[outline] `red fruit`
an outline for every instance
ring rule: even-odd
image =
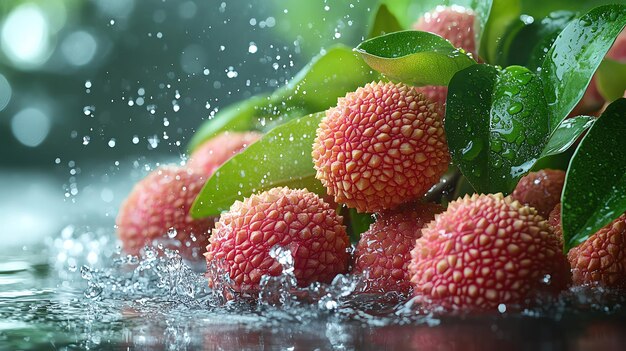
[[[445,7],[439,5],[436,9],[423,15],[412,27],[416,30],[430,32],[438,35],[450,41],[452,45],[458,48],[463,48],[466,52],[470,53],[476,58],[478,57],[476,49],[474,26],[475,15],[471,10],[458,6]]]
[[[294,190],[287,188],[275,188],[235,203],[231,206],[230,211],[222,214],[214,229],[205,255],[208,265],[213,261],[220,263],[229,275],[234,284],[235,291],[250,293],[257,292],[262,275],[279,276],[283,268],[269,253],[272,246],[279,245],[290,249],[294,259],[294,273],[301,287],[317,281],[328,283],[338,274],[346,272],[349,258],[347,251],[349,241],[341,217],[326,203],[315,194],[305,190]],[[208,275],[209,285],[213,288],[216,278]]]
[[[340,99],[337,106],[328,110],[317,131],[312,154],[317,172],[316,176],[327,189],[329,195],[334,196],[336,202],[355,208],[360,212],[373,212],[391,208],[403,203],[418,199],[437,182],[448,167],[449,157],[441,116],[438,107],[413,88],[403,84],[385,83],[369,83]]]
[[[186,169],[172,166],[167,166],[159,168],[135,185],[129,196],[122,205],[116,220],[118,234],[123,243],[124,250],[132,254],[136,254],[146,245],[150,245],[155,241],[164,242],[170,247],[179,249],[184,256],[188,258],[198,257],[201,251],[208,242],[209,231],[213,227],[215,218],[199,219],[195,220],[188,214],[195,198],[202,188],[206,180],[204,176]]]
[[[575,285],[597,285],[624,290],[626,286],[626,212],[598,231],[578,246],[569,251],[568,257],[572,270],[572,280]],[[550,223],[554,228],[555,232],[562,238],[561,215],[561,207],[559,203],[550,215]]]
[[[560,201],[562,191],[565,179],[565,172],[561,170],[544,169],[536,172],[532,172],[521,178],[512,194],[510,196],[513,200],[517,200],[523,204],[535,208],[542,217],[547,218],[552,210]]]
[[[497,311],[499,304],[506,304],[508,309],[529,304],[531,298],[539,291],[543,291],[556,294],[566,287],[569,281],[569,267],[556,237],[551,231],[546,222],[534,209],[504,197],[500,194],[467,196],[449,204],[447,211],[439,215],[422,230],[422,237],[416,241],[409,269],[417,301],[429,306],[439,306],[451,310],[476,311]]]
[[[433,219],[435,214],[442,212],[443,208],[437,204],[427,203],[406,204],[399,208],[381,213],[367,231],[362,234],[356,248],[355,257],[355,263],[351,273],[362,274],[365,270],[369,271],[369,278],[367,292],[381,292],[396,291],[407,294],[410,290],[410,277],[407,269],[411,258],[410,252],[415,244],[415,240],[421,236],[421,230],[424,225]]]
[[[262,134],[255,132],[247,132],[243,133],[233,132],[224,132],[216,136],[202,144],[192,153],[190,158],[187,163],[187,167],[197,172],[210,177],[221,165],[256,141],[261,138]]]
[[[447,86],[424,86],[422,87],[417,87],[415,88],[418,93],[421,93],[426,96],[427,99],[438,104],[436,105],[440,108],[438,112],[442,117],[445,117],[445,110],[448,90]]]

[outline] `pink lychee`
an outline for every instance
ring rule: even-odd
[[[173,166],[165,166],[155,170],[145,178],[135,185],[128,197],[121,206],[116,220],[117,232],[123,243],[124,250],[129,253],[136,254],[146,245],[150,245],[156,242],[165,243],[167,247],[179,249],[184,256],[188,258],[199,257],[208,242],[209,232],[213,225],[216,218],[194,219],[189,215],[189,211],[196,197],[202,188],[206,180],[205,176],[187,169]]]
[[[565,172],[561,170],[544,169],[536,172],[532,172],[521,178],[515,189],[511,194],[511,198],[531,207],[535,208],[542,217],[547,218],[552,210],[560,201],[562,191],[565,179]]]
[[[374,212],[392,208],[400,204],[418,199],[436,183],[447,169],[450,158],[447,146],[439,107],[420,94],[412,87],[403,84],[385,83],[369,83],[340,99],[337,106],[328,110],[317,131],[312,153],[317,177],[327,189],[329,195],[334,196],[336,202],[355,209],[359,212]]]
[[[202,144],[192,153],[190,158],[187,163],[187,167],[199,173],[209,177],[223,164],[235,155],[241,152],[251,144],[261,138],[262,134],[255,132],[230,132],[226,131],[208,140]]]
[[[349,240],[341,217],[326,203],[315,194],[305,190],[294,190],[287,188],[275,188],[234,203],[228,212],[222,214],[214,229],[205,256],[208,264],[216,263],[222,265],[232,281],[235,291],[241,293],[254,293],[258,291],[262,275],[276,276],[281,274],[282,268],[278,261],[270,256],[270,249],[276,245],[289,249],[293,255],[294,265],[294,274],[300,286],[306,286],[315,281],[328,283],[338,274],[346,272],[349,258],[347,251]],[[218,278],[211,276],[210,270],[208,276],[210,286],[214,286]]]
[[[415,244],[415,240],[421,236],[422,227],[433,219],[435,214],[442,212],[443,208],[439,204],[425,203],[410,203],[393,210],[388,210],[377,215],[376,222],[365,232],[361,236],[355,251],[355,262],[351,272],[355,274],[363,274],[366,270],[368,274],[368,282],[366,292],[382,292],[395,291],[407,294],[411,288],[408,267],[411,257],[410,252]]]
[[[569,281],[569,266],[556,237],[544,219],[532,208],[498,194],[467,196],[450,203],[447,210],[439,215],[422,230],[422,237],[417,239],[409,269],[416,299],[426,306],[440,306],[448,310],[460,310],[466,312],[495,312],[500,304],[506,305],[509,309],[529,305],[535,294],[541,291],[556,294],[566,287]]]
[[[448,40],[455,47],[464,49],[467,52],[472,54],[474,58],[478,58],[476,47],[474,27],[475,15],[471,10],[458,6],[453,6],[447,7],[443,6],[439,6],[434,10],[425,14],[412,26],[416,30],[430,32],[438,35]]]
[[[598,285],[622,290],[626,290],[626,213],[622,215],[599,230],[578,246],[571,249],[567,255],[572,269],[572,280],[575,285]],[[550,215],[550,223],[554,228],[556,234],[562,237],[561,216],[561,207],[559,203]]]

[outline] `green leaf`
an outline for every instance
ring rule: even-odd
[[[476,48],[479,49],[480,48],[487,23],[490,18],[491,11],[493,10],[493,0],[473,0],[471,7],[475,14],[477,23],[475,25],[475,36]],[[492,17],[491,20],[495,20]]]
[[[564,152],[588,129],[592,126],[596,119],[595,117],[585,116],[579,116],[563,120],[561,123],[553,133],[549,140],[540,157],[542,158],[559,154]]]
[[[339,45],[331,48],[312,59],[310,63],[299,72],[289,83],[272,94],[272,100],[279,103],[283,103],[289,106],[295,106],[307,109],[310,113],[322,111],[336,104],[338,98],[377,78],[377,74],[373,72],[353,50],[343,45]]]
[[[547,109],[543,96],[541,82],[537,76],[524,67],[514,66],[501,70],[489,65],[475,65],[456,74],[450,83],[448,92],[445,128],[452,159],[475,189],[479,192],[490,193],[498,192],[509,193],[514,188],[518,181],[533,165],[545,147],[550,131],[547,115]]]
[[[623,0],[521,0],[521,13],[530,15],[536,18],[542,18],[548,15],[549,13],[560,10],[564,10],[578,12],[586,12],[598,6],[623,2]]]
[[[371,224],[374,223],[374,217],[370,214],[364,213],[360,213],[354,209],[349,208],[346,212],[347,220],[347,230],[350,236],[351,242],[356,243],[359,241],[361,234],[368,230]]]
[[[623,96],[626,89],[626,63],[621,62],[609,59],[604,59],[599,68],[596,75],[597,79],[596,81],[598,89],[605,100],[609,101],[613,101]]]
[[[364,64],[360,56],[344,45],[337,45],[318,55],[306,66],[287,84],[270,95],[256,96],[229,106],[219,111],[214,118],[205,121],[193,137],[188,147],[191,151],[208,139],[223,131],[242,131],[256,129],[265,131],[272,127],[279,125],[295,117],[299,117],[324,110],[336,104],[338,98],[377,78],[376,74]],[[336,69],[341,66],[341,70]]]
[[[377,10],[372,18],[369,26],[370,30],[367,38],[371,38],[388,33],[400,31],[404,29],[394,14],[391,12],[386,4],[381,4]]]
[[[479,17],[479,23],[483,26],[479,34],[481,38],[477,38],[478,48],[478,52],[481,57],[488,62],[496,62],[496,56],[498,45],[510,23],[517,19],[520,13],[520,0],[493,0],[488,12],[484,11],[482,16],[477,8],[477,14]]]
[[[542,65],[548,51],[561,31],[576,17],[575,13],[567,11],[558,11],[552,13],[547,17],[541,20],[535,20],[530,23],[525,23],[521,19],[515,22],[509,29],[501,43],[498,61],[501,66],[518,65],[522,65],[533,71]],[[525,17],[529,22],[531,18]]]
[[[369,66],[390,78],[409,84],[421,86],[426,85],[447,85],[450,80],[455,73],[465,68],[475,64],[475,62],[471,57],[455,48],[446,40],[434,34],[420,31],[402,31],[388,34],[367,40],[358,45],[356,49],[362,56],[365,61]]]
[[[626,99],[621,98],[609,105],[601,117],[596,121],[580,144],[573,157],[567,173],[562,199],[562,224],[565,247],[568,250],[584,241],[591,235],[626,211],[626,151],[626,137]]]
[[[320,182],[316,179],[311,152],[313,143],[319,123],[325,114],[321,112],[290,121],[270,131],[261,139],[253,144],[221,166],[207,182],[197,197],[191,210],[191,215],[195,218],[201,218],[218,214],[222,211],[228,209],[234,202],[252,194],[276,187],[285,186],[296,188],[306,188],[311,191],[321,194],[325,194],[325,190]]]
[[[577,19],[570,22],[557,38],[547,54],[540,71],[552,125],[554,129],[572,110],[581,98],[585,91],[594,73],[605,55],[626,23],[626,5],[607,5],[594,9]]]
[[[224,131],[244,131],[253,129],[255,121],[265,112],[265,108],[268,104],[269,96],[256,96],[228,106],[217,113],[215,117],[204,122],[193,136],[188,145],[188,150],[191,152],[205,141]]]

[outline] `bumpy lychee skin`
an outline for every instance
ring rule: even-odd
[[[471,10],[458,6],[445,7],[439,5],[436,9],[423,15],[412,27],[416,30],[430,32],[438,35],[448,40],[453,45],[458,48],[463,48],[466,52],[471,53],[476,59],[477,57],[474,27],[475,14]]]
[[[557,293],[566,287],[569,281],[569,268],[555,235],[551,231],[546,221],[531,208],[500,194],[467,196],[451,203],[446,211],[439,215],[422,230],[422,237],[417,239],[409,268],[415,295],[418,301],[428,307],[440,306],[448,310],[461,310],[465,312],[495,312],[500,304],[506,304],[508,309],[527,305],[537,292]]]
[[[425,203],[412,203],[401,206],[397,209],[386,211],[377,215],[376,222],[365,232],[361,236],[355,251],[355,262],[351,272],[355,274],[362,274],[368,270],[369,277],[366,292],[373,293],[395,291],[407,294],[411,288],[408,267],[411,257],[410,252],[415,244],[415,240],[421,236],[421,231],[425,224],[431,221],[437,213],[443,212],[443,208],[439,204]]]
[[[531,207],[535,208],[542,217],[547,218],[554,207],[559,203],[565,179],[565,172],[561,170],[544,169],[536,172],[532,172],[521,178],[515,189],[511,194],[511,198]]]
[[[599,230],[580,245],[571,249],[568,254],[568,258],[572,271],[572,280],[575,285],[600,285],[605,287],[626,290],[626,213]],[[561,216],[561,207],[559,203],[551,213],[549,222],[554,228],[556,234],[562,237]]]
[[[445,117],[445,112],[447,97],[448,90],[447,86],[424,86],[422,87],[417,87],[415,88],[417,92],[423,94],[428,100],[436,103],[439,108],[438,113],[443,117]]]
[[[283,268],[269,253],[272,246],[279,245],[290,249],[294,259],[294,273],[301,287],[317,281],[329,282],[338,274],[346,272],[349,258],[347,251],[349,240],[341,217],[326,203],[315,194],[305,190],[294,190],[287,188],[274,188],[268,191],[234,203],[228,212],[222,214],[213,231],[205,256],[208,264],[214,261],[220,263],[233,282],[235,291],[242,293],[253,293],[258,291],[261,276],[266,275],[276,276],[281,274]],[[216,278],[208,275],[209,285],[213,286]]]
[[[317,172],[316,176],[327,189],[328,194],[334,196],[336,202],[355,209],[359,212],[374,212],[392,208],[400,204],[420,198],[438,181],[447,168],[450,158],[443,129],[442,116],[438,113],[439,107],[425,98],[413,88],[403,84],[385,83],[369,83],[340,99],[337,106],[328,110],[317,131],[312,154]]]
[[[165,166],[155,170],[142,180],[136,184],[128,197],[121,206],[116,221],[118,234],[123,243],[124,250],[132,254],[136,254],[146,245],[151,245],[155,240],[164,243],[169,247],[179,249],[184,256],[188,258],[199,257],[208,242],[209,233],[215,223],[215,218],[194,219],[188,214],[195,198],[202,188],[206,180],[205,176],[187,169],[173,166]]]
[[[233,132],[224,132],[207,141],[197,148],[191,155],[190,159],[188,160],[187,167],[208,177],[210,177],[221,165],[256,141],[261,138],[262,134],[257,132],[247,132],[243,133]]]

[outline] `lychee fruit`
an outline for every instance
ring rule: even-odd
[[[516,187],[510,196],[513,200],[517,200],[523,204],[535,208],[542,217],[547,218],[552,210],[560,201],[565,179],[565,172],[561,170],[544,169],[536,172],[532,172],[521,178]]]
[[[571,249],[568,254],[568,258],[572,271],[572,280],[575,285],[599,285],[605,287],[626,290],[626,213],[599,230],[578,246]],[[560,204],[555,207],[550,216],[550,224],[554,226],[555,233],[562,238],[561,215],[561,208]]]
[[[437,6],[433,11],[425,13],[413,26],[413,29],[436,34],[448,40],[455,47],[464,49],[467,52],[472,54],[474,58],[478,57],[476,49],[476,45],[474,27],[475,16],[473,11],[460,6]]]
[[[366,291],[371,293],[395,291],[407,294],[411,288],[408,267],[411,257],[410,252],[415,244],[415,240],[421,236],[421,231],[425,224],[433,219],[434,215],[443,211],[441,205],[430,203],[410,203],[393,210],[388,210],[377,215],[376,222],[372,224],[368,230],[362,234],[356,248],[354,265],[351,273],[362,274],[368,270],[368,279]]]
[[[445,137],[442,118],[438,106],[427,99],[412,87],[402,84],[378,82],[366,85],[338,100],[338,105],[328,110],[318,129],[312,152],[317,177],[327,189],[328,194],[334,196],[336,202],[355,209],[359,212],[374,212],[392,208],[400,204],[418,199],[430,189],[447,169],[450,158]]]
[[[448,89],[447,86],[425,86],[421,87],[417,87],[415,88],[418,93],[422,93],[429,101],[435,102],[440,109],[438,111],[441,116],[445,117],[446,105]]]
[[[226,131],[208,140],[199,146],[191,155],[187,163],[187,167],[199,173],[209,177],[223,164],[231,158],[242,151],[250,145],[260,139],[263,134],[256,132],[230,132]]]
[[[411,253],[412,257],[409,270],[416,300],[428,308],[439,306],[447,310],[460,310],[466,312],[496,312],[500,303],[512,309],[530,304],[532,298],[539,292],[557,294],[569,284],[569,266],[556,237],[544,219],[533,209],[500,194],[476,195],[467,196],[450,203],[447,210],[439,215],[422,230],[422,234]]]
[[[270,256],[270,249],[277,244],[290,250],[294,261],[294,274],[300,286],[306,286],[313,282],[330,282],[336,275],[347,271],[349,256],[348,252],[349,240],[341,217],[326,203],[315,194],[304,189],[294,190],[285,187],[275,188],[234,203],[228,212],[222,214],[213,231],[205,256],[208,265],[215,263],[220,264],[229,275],[234,291],[241,293],[254,293],[258,291],[262,275],[279,276],[282,272],[282,268],[278,261]],[[208,273],[209,286],[214,287],[217,278]]]
[[[143,247],[158,242],[164,243],[168,247],[180,250],[181,254],[188,258],[200,257],[204,247],[208,244],[209,232],[213,227],[216,218],[194,219],[190,216],[189,211],[196,197],[202,188],[207,178],[203,175],[184,168],[172,166],[164,166],[153,171],[145,178],[135,185],[127,199],[121,205],[116,221],[118,235],[123,243],[124,250],[131,254],[138,254]]]

